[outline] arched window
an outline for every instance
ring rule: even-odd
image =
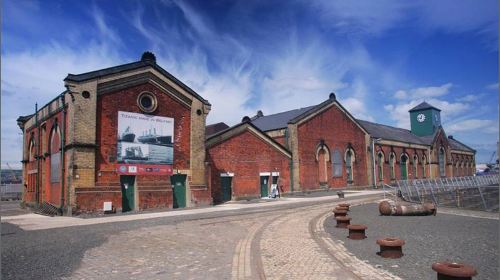
[[[422,177],[425,178],[426,178],[426,168],[427,162],[425,154],[423,157],[422,155]]]
[[[446,176],[446,172],[445,165],[446,164],[445,159],[445,150],[442,146],[439,150],[438,155],[439,169],[441,178]]]
[[[406,154],[402,154],[400,158],[400,164],[401,176],[401,180],[405,180],[408,179],[408,168],[407,170],[408,162],[408,157]]]
[[[461,163],[461,167],[460,170],[461,168],[460,172],[461,176],[465,176],[464,162],[462,161]]]
[[[28,161],[31,162],[35,160],[35,142],[33,138],[34,137],[32,137],[29,144],[29,155],[28,155],[29,157]]]
[[[50,157],[50,179],[51,183],[57,183],[61,181],[61,153],[60,149],[61,143],[60,132],[56,123],[51,131],[50,140],[50,145],[49,149]]]
[[[332,160],[333,158],[332,163],[333,177],[342,177],[342,159],[341,154],[339,149],[336,149],[333,151]]]
[[[419,156],[415,155],[413,157],[412,163],[413,167],[414,179],[417,179],[418,177],[418,157]]]
[[[377,157],[377,161],[378,177],[379,181],[382,181],[383,179],[383,170],[384,156],[382,152],[378,152]]]
[[[352,183],[353,181],[353,164],[355,160],[355,155],[354,150],[353,150],[350,148],[348,148],[345,153],[345,163],[346,169],[347,181],[348,183]]]
[[[391,153],[389,158],[390,172],[391,179],[395,180],[395,154],[393,153]]]

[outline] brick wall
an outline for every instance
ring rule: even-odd
[[[300,185],[302,190],[311,190],[319,188],[319,164],[316,158],[316,152],[321,140],[324,140],[324,144],[328,147],[330,154],[327,164],[327,168],[328,186],[338,188],[347,186],[347,176],[345,168],[345,161],[343,165],[342,177],[333,177],[331,154],[335,149],[339,149],[343,159],[345,151],[350,143],[355,153],[355,161],[353,167],[353,185],[360,186],[364,186],[368,185],[367,178],[368,167],[366,165],[366,159],[367,155],[365,139],[365,133],[342,111],[334,105],[298,126],[298,153],[300,168]]]
[[[283,186],[284,192],[290,192],[290,187],[289,158],[269,144],[246,129],[244,132],[211,147],[207,151],[207,159],[210,164],[210,181],[213,199],[215,203],[221,201],[221,191],[220,174],[228,172],[234,173],[232,180],[233,199],[239,199],[247,197],[260,197],[260,172],[280,172],[280,182],[279,184]]]
[[[400,164],[401,156],[404,152],[409,157],[407,165],[407,179],[413,179],[417,178],[420,179],[429,177],[429,168],[428,164],[429,162],[428,158],[427,149],[420,149],[406,148],[394,146],[384,145],[375,145],[376,154],[375,152],[376,160],[377,184],[381,183],[378,172],[378,158],[377,156],[378,152],[382,151],[384,156],[383,169],[383,183],[390,184],[396,180],[401,180],[401,166]],[[393,152],[395,155],[394,169],[395,175],[395,179],[391,178],[390,156]],[[417,164],[418,168],[416,178],[414,171],[413,158],[416,154],[418,158],[418,162]],[[427,164],[425,168],[426,172],[424,177],[422,165],[422,160],[424,155],[427,160]]]

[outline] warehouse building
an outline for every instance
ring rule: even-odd
[[[205,133],[206,119],[211,107],[210,103],[158,65],[154,54],[146,52],[139,61],[96,71],[76,75],[70,74],[64,79],[66,90],[46,105],[36,111],[33,115],[20,117],[18,123],[23,132],[23,169],[25,181],[24,200],[26,204],[66,213],[121,209],[126,211],[162,207],[181,207],[212,204],[211,195],[206,183],[205,158]]]
[[[440,121],[440,110],[424,102],[409,111],[412,129],[408,130],[356,119],[342,106],[333,93],[321,104],[265,116],[260,110],[255,116],[242,118],[242,122],[230,127],[223,123],[206,126],[206,119],[211,109],[210,103],[158,65],[153,54],[146,51],[139,61],[81,74],[70,74],[64,79],[66,90],[31,115],[19,117],[18,123],[23,132],[23,152],[24,202],[51,213],[62,212],[69,214],[99,211],[129,211],[153,208],[171,208],[192,207],[234,200],[267,197],[285,193],[334,189],[370,187],[394,183],[399,180],[473,175],[475,168],[475,151],[445,133]]]
[[[317,105],[265,116],[260,110],[254,117],[244,117],[242,123],[212,135],[208,135],[207,158],[212,163],[211,186],[214,201],[224,201],[229,199],[229,190],[232,190],[232,199],[241,199],[267,196],[276,184],[271,171],[276,169],[282,179],[278,185],[286,192],[311,191],[338,188],[354,188],[380,186],[384,184],[394,184],[398,180],[435,178],[473,175],[475,170],[475,151],[457,140],[451,135],[447,137],[440,121],[440,110],[424,102],[409,111],[411,122],[411,130],[403,129],[356,119],[341,105],[332,92],[327,100]],[[247,133],[242,127],[250,128],[254,135],[265,134],[276,142],[267,141],[267,145],[283,148],[290,154],[272,155],[264,148],[266,141],[253,142],[243,138],[240,133]],[[264,162],[270,162],[274,159],[277,164],[257,167]],[[283,168],[288,156],[289,169]],[[247,164],[255,169],[242,167]],[[284,177],[283,174],[289,174],[289,178]]]

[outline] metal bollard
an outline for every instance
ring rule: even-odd
[[[345,216],[347,215],[347,211],[346,210],[342,210],[334,209],[332,212],[334,213],[334,217]]]
[[[403,256],[402,247],[405,243],[405,241],[401,239],[397,238],[393,238],[387,237],[389,238],[379,239],[375,242],[380,246],[380,252],[378,253],[381,257],[386,258],[400,258]]]
[[[366,237],[365,231],[367,228],[367,226],[363,225],[348,225],[347,227],[349,230],[349,234],[348,238],[355,240],[359,240],[367,238]]]
[[[342,207],[346,207],[347,209],[348,210],[349,210],[350,204],[348,203],[341,203],[336,206]]]
[[[346,216],[340,216],[336,218],[337,223],[336,227],[339,228],[347,228],[350,223],[351,218]]]
[[[335,210],[342,210],[349,211],[349,208],[347,207],[341,206],[337,206],[336,205]]]
[[[469,265],[465,264],[458,263],[442,262],[437,262],[432,265],[432,269],[437,272],[437,280],[470,280],[474,276],[478,274],[475,268]]]

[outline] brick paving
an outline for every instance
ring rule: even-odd
[[[334,243],[322,227],[326,215],[336,203],[319,203],[293,206],[284,204],[277,208],[264,208],[270,210],[257,212],[252,208],[236,210],[224,216],[216,212],[210,212],[188,216],[164,217],[139,221],[135,220],[101,224],[72,226],[65,228],[56,225],[57,234],[51,236],[49,230],[24,230],[11,228],[13,235],[8,235],[13,245],[8,251],[27,254],[13,244],[24,241],[15,239],[30,236],[30,240],[40,245],[37,257],[28,259],[22,264],[24,274],[13,273],[9,256],[2,256],[2,266],[7,265],[9,273],[1,275],[8,279],[23,279],[30,275],[45,279],[49,274],[51,279],[234,279],[398,279],[389,274],[359,260],[340,246]],[[58,272],[47,273],[42,271],[44,258],[59,260],[62,268],[67,260],[71,266],[62,275]],[[45,245],[53,253],[62,254],[60,260],[50,255],[42,256]],[[40,262],[36,271],[29,271],[31,259]],[[372,196],[353,200],[357,202],[376,199]],[[85,249],[86,239],[93,244]],[[79,249],[78,254],[73,258],[76,245]],[[57,247],[53,242],[58,242],[61,246]],[[37,237],[43,232],[43,238]],[[47,271],[52,268],[44,267]]]

